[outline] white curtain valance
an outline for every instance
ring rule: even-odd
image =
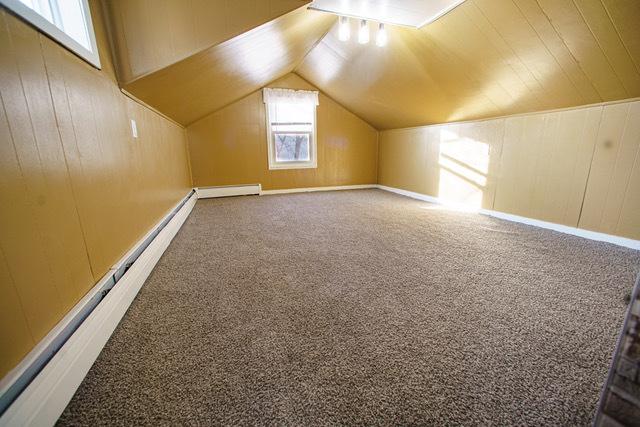
[[[297,104],[311,104],[317,106],[319,103],[318,91],[310,91],[275,88],[264,88],[263,93],[264,104],[276,103]]]

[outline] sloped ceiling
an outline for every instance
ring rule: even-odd
[[[573,106],[640,96],[640,0],[468,0],[437,21],[418,30],[388,26],[389,45],[382,49],[372,44],[359,45],[353,38],[347,42],[338,41],[336,25],[310,53],[295,71],[380,130],[489,117]]]
[[[124,86],[127,91],[178,122],[186,125],[243,97],[293,70],[336,21],[334,16],[308,10],[303,7],[225,42],[212,47],[172,65],[138,79]]]
[[[201,51],[245,32],[309,3],[309,0],[119,0],[102,0],[109,20],[118,68],[118,76],[121,83],[126,84],[142,76],[166,67]]]
[[[378,129],[386,129],[482,118],[575,106],[640,96],[640,0],[468,0],[438,20],[420,29],[388,26],[389,45],[381,49],[374,44],[359,45],[354,38],[344,43],[337,39],[337,18],[333,15],[310,11],[304,6],[267,23],[124,84],[126,90],[175,120],[186,125],[233,102],[288,73],[294,71]],[[209,3],[209,18],[219,6],[228,21],[245,23],[230,26],[236,31],[245,24],[251,12],[239,6],[271,4],[259,16],[285,11],[303,0],[226,1],[216,0]],[[181,45],[177,40],[193,38],[189,28],[172,23],[164,35],[159,27],[157,37],[171,37],[173,47]],[[124,22],[142,22],[140,13],[129,16],[121,6],[122,19],[114,19],[115,44],[123,37],[117,27]],[[152,58],[158,41],[129,50]],[[176,54],[167,59],[146,60],[156,67],[181,57]],[[210,19],[203,15],[194,28],[205,29]],[[352,34],[356,34],[357,21],[352,20]],[[217,37],[197,36],[210,41]],[[209,0],[193,0],[196,5]],[[131,0],[135,3],[149,0]]]

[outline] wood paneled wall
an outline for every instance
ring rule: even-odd
[[[449,201],[640,240],[640,100],[622,103],[508,117],[475,122],[447,124],[416,128],[380,132],[379,183],[441,198]]]
[[[103,70],[97,70],[0,7],[0,207],[0,378],[21,360],[137,240],[186,194],[191,186],[187,155],[185,130],[123,95],[116,84],[99,3],[90,1]],[[131,117],[138,122],[139,139],[131,138],[129,123]]]
[[[369,125],[321,93],[317,116],[318,168],[313,169],[269,170],[268,166],[265,110],[261,90],[250,95],[194,123],[187,128],[194,186],[207,186],[261,183],[264,189],[274,189],[365,184],[375,183],[377,178],[377,132]],[[290,74],[268,86],[296,89],[317,90],[295,74]]]
[[[115,53],[118,60],[119,76],[123,84],[129,83],[137,78],[173,64],[207,48],[211,47],[302,6],[311,0],[130,0],[104,0],[113,32]]]

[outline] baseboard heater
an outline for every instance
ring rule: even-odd
[[[250,184],[248,185],[221,186],[209,187],[197,187],[196,190],[199,199],[208,198],[213,198],[248,195],[261,195],[261,184]]]
[[[146,258],[141,261],[144,272],[135,272],[137,279],[144,281],[146,271],[150,272],[156,262],[144,253],[153,243],[154,256],[159,257],[166,247],[162,248],[153,240],[163,240],[163,244],[168,244],[189,214],[196,201],[195,190],[191,190],[187,196],[183,199],[117,263],[102,278],[17,366],[4,377],[0,383],[0,426],[10,425],[17,421],[21,424],[29,424],[22,419],[26,409],[20,409],[21,415],[11,414],[15,409],[12,404],[18,404],[20,396],[36,379],[59,352],[66,343],[70,342],[72,337],[98,308],[104,300],[139,259]],[[43,402],[33,402],[40,410]],[[53,397],[62,400],[64,396]],[[75,392],[75,387],[68,398]],[[92,365],[92,360],[88,367]]]

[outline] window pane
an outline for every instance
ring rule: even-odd
[[[61,30],[89,51],[93,51],[89,38],[88,31],[84,14],[89,12],[84,10],[83,4],[81,0],[20,0],[20,2],[29,7]]]
[[[274,137],[276,161],[281,162],[310,161],[309,151],[310,135],[309,133],[291,133],[273,132]]]
[[[31,24],[39,30],[58,42],[77,55],[99,69],[101,65],[95,42],[95,36],[87,0],[0,0],[1,5],[8,8],[17,15]]]
[[[83,46],[91,51],[91,47],[84,17],[84,13],[82,4],[80,0],[64,0],[57,2],[61,19],[61,24],[57,25],[66,33]]]
[[[273,124],[280,123],[306,123],[310,125],[313,123],[314,111],[315,106],[303,104],[277,104],[273,106],[273,113],[270,118]]]

